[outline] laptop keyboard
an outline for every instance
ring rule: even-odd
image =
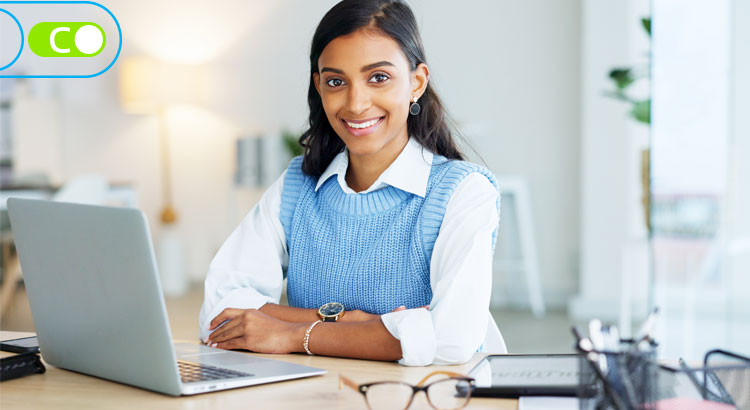
[[[217,367],[178,360],[178,365],[182,382],[186,383],[193,382],[233,378],[250,377],[255,375],[247,373]]]

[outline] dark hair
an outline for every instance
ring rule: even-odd
[[[413,72],[420,63],[426,63],[425,54],[415,17],[408,5],[398,0],[343,0],[330,9],[322,19],[313,36],[310,55],[310,83],[308,92],[309,116],[309,129],[302,134],[298,142],[305,148],[302,169],[304,173],[316,177],[321,175],[336,155],[344,148],[344,144],[330,124],[325,114],[321,98],[315,87],[313,74],[319,72],[318,60],[325,47],[335,38],[350,34],[362,28],[370,28],[388,36],[398,43]],[[432,86],[428,83],[425,91],[419,101],[422,111],[417,115],[409,115],[407,121],[407,132],[424,147],[435,153],[450,159],[465,159],[455,143],[443,104]]]

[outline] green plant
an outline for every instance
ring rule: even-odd
[[[284,146],[287,152],[292,158],[298,156],[302,155],[304,151],[304,147],[299,144],[299,136],[296,134],[288,130],[282,130],[282,138]]]
[[[633,105],[629,114],[638,121],[645,124],[650,124],[651,98],[640,99],[630,96],[627,92],[628,88],[640,79],[650,79],[650,71],[648,67],[644,69],[638,69],[631,67],[624,68],[615,68],[610,71],[609,77],[614,83],[615,87],[615,91],[606,92],[605,95],[618,100],[625,101]],[[649,37],[651,37],[651,17],[641,18],[641,24]]]

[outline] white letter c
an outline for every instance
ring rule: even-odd
[[[61,49],[56,46],[55,39],[57,33],[61,31],[63,31],[70,32],[70,28],[66,27],[58,27],[53,30],[50,35],[50,45],[53,50],[54,51],[58,53],[70,53],[70,49],[69,48],[65,49]]]

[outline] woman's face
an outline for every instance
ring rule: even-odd
[[[372,31],[358,30],[351,34],[334,39],[325,47],[318,60],[319,72],[314,74],[313,81],[321,97],[326,116],[335,131],[349,149],[350,156],[363,157],[371,156],[392,161],[408,142],[407,123],[408,109],[413,97],[420,98],[427,84],[428,76],[427,67],[422,63],[413,73],[397,42],[389,37]]]

